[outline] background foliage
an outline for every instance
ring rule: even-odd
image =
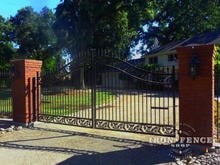
[[[220,29],[220,1],[218,0],[162,0],[97,0],[93,1],[87,0],[61,0],[61,2],[57,7],[54,14],[51,10],[45,7],[38,13],[34,11],[31,7],[26,7],[19,10],[16,15],[8,19],[6,19],[0,16],[0,68],[8,68],[10,59],[25,58],[44,60],[43,70],[52,70],[56,67],[62,66],[65,62],[64,58],[70,58],[74,59],[76,50],[84,50],[92,48],[108,50],[108,52],[118,52],[121,58],[130,58],[133,52],[146,53],[151,50],[156,39],[160,46],[170,42],[188,38],[204,32],[212,31]]]

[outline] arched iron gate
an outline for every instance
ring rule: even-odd
[[[104,52],[100,52],[95,55],[90,53],[81,54],[70,63],[55,71],[48,73],[44,73],[41,77],[41,106],[38,115],[38,121],[56,123],[93,128],[102,129],[122,131],[169,136],[175,136],[177,108],[178,101],[176,89],[176,75],[174,67],[169,68],[159,67],[143,69],[143,59],[123,61],[113,56],[107,55]]]

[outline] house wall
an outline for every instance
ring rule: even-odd
[[[129,87],[129,82],[125,80],[120,80],[119,75],[121,73],[117,72],[105,72],[107,73],[103,73],[102,76],[102,82],[101,87],[108,88],[125,88]]]
[[[158,63],[156,64],[160,67],[168,67],[171,72],[173,66],[175,66],[175,70],[176,76],[175,74],[175,79],[178,80],[178,59],[175,61],[168,61],[168,55],[177,53],[175,52],[171,51],[173,52],[168,52],[165,54],[157,54],[145,56],[145,64],[149,64],[149,58],[153,57],[157,57],[158,59]]]
[[[157,57],[158,59],[158,63],[156,63],[160,66],[169,66],[167,67],[176,66],[177,68],[178,64],[178,61],[168,61],[168,55],[170,54],[166,54],[167,55],[150,55],[145,57],[145,63],[148,64],[149,64],[149,59],[153,57]],[[170,53],[171,54],[174,54],[172,53],[174,52]]]

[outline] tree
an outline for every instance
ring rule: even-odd
[[[151,10],[152,12],[152,4],[143,0],[129,0],[125,1],[107,0],[97,0],[93,1],[87,0],[82,1],[78,0],[64,0],[57,8],[56,13],[57,21],[56,19],[55,28],[61,45],[69,49],[83,49],[94,48],[99,49],[99,48],[111,50],[116,50],[128,53],[129,47],[131,46],[131,42],[136,38],[137,34],[144,22],[148,19],[152,17]]]
[[[66,48],[71,55],[74,60],[76,50],[86,50],[91,48],[108,50],[112,54],[119,56],[121,58],[127,58],[129,55],[129,50],[132,45],[132,41],[137,37],[138,32],[141,28],[144,22],[152,16],[151,7],[152,4],[150,2],[143,0],[116,0],[97,0],[93,1],[87,0],[82,1],[80,0],[65,0],[57,7],[56,14],[56,18],[55,27],[57,35],[59,39],[59,46]],[[81,70],[80,82],[84,82],[83,70]],[[83,65],[82,59],[78,59],[79,65]],[[83,83],[81,83],[81,87],[84,87]]]
[[[10,41],[9,36],[9,32],[11,29],[12,28],[10,22],[9,22],[2,17],[0,15],[0,69],[5,69],[9,68],[10,62],[11,59],[13,58],[15,51],[11,42]]]
[[[40,13],[35,13],[31,7],[26,7],[21,9],[20,9],[16,15],[10,19],[13,27],[11,38],[13,42],[17,45],[17,56],[20,58],[27,58],[34,59],[43,60],[43,70],[51,70],[55,68],[60,60],[61,63],[61,51],[57,48],[56,43],[56,36],[54,32],[52,27],[55,20],[55,16],[50,9],[44,7]]]
[[[196,35],[202,33],[215,30],[220,28],[220,7],[219,0],[193,0],[195,1],[187,0],[163,0],[165,1],[157,0],[154,1],[154,6],[156,13],[155,17],[152,21],[147,24],[148,29],[142,32],[139,37],[150,49],[156,37],[159,41],[160,45],[163,45],[169,42],[188,38]]]

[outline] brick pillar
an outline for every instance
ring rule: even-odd
[[[15,69],[16,73],[16,75],[12,82],[12,86],[13,114],[13,121],[15,122],[27,124],[33,121],[33,108],[32,91],[33,93],[32,84],[32,78],[37,76],[37,72],[41,72],[42,61],[32,60],[16,60],[11,62]]]
[[[180,119],[180,131],[181,129],[180,137],[209,137],[213,137],[214,114],[213,110],[214,90],[214,62],[213,64],[215,48],[214,45],[202,45],[204,46],[186,47],[181,47],[177,48],[177,52],[179,64],[179,107],[180,111],[179,115]],[[199,68],[199,75],[193,80],[189,75],[189,62],[193,54],[197,55],[200,61]],[[209,140],[207,143],[207,138],[204,144],[204,138],[200,138],[199,144],[212,145]]]

